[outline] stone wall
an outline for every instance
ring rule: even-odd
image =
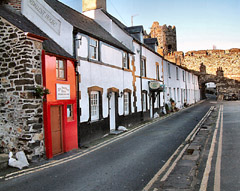
[[[190,51],[185,54],[184,61],[183,65],[192,70],[199,71],[199,67],[202,62],[206,67],[207,71],[205,71],[209,74],[213,74],[216,75],[216,71],[220,66],[222,68],[224,72],[224,76],[230,79],[234,79],[240,81],[240,49],[232,49],[228,50],[208,50],[194,51]]]
[[[160,26],[158,22],[154,22],[151,28],[151,33],[150,31],[151,38],[157,38],[158,40],[158,53],[162,55],[165,55],[172,52],[177,51],[177,46],[176,27],[174,26],[165,26],[167,25]]]
[[[41,57],[42,47],[42,43],[35,40],[28,39],[24,32],[20,30],[2,18],[0,16],[0,81],[1,79],[0,88],[0,153],[9,153],[9,151],[17,152],[18,151],[24,151],[30,161],[34,157],[43,155],[44,151],[43,115],[43,103],[42,99],[36,99],[34,94],[36,86],[42,86],[42,80]]]

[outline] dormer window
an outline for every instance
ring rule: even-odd
[[[98,60],[98,41],[96,39],[90,38],[90,42],[89,47],[90,51],[89,49],[90,53],[89,51],[90,55],[90,59],[97,60]]]

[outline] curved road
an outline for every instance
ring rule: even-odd
[[[158,171],[184,140],[210,108],[211,105],[208,101],[183,111],[177,113],[163,120],[147,125],[139,130],[113,142],[96,150],[68,162],[27,175],[8,180],[0,180],[0,191],[19,191],[25,190],[44,191],[48,190],[55,191],[77,191],[75,190],[84,191],[132,191],[142,190],[144,187]]]

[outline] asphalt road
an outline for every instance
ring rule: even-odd
[[[209,156],[211,152],[210,153],[208,148],[205,156],[206,164],[209,164],[210,168],[210,172],[208,176],[208,180],[206,183],[206,188],[205,190],[209,191],[213,190],[218,191],[240,191],[240,173],[239,169],[240,165],[240,138],[239,140],[240,134],[240,101],[228,101],[226,102],[219,102],[218,105],[222,107],[222,111],[220,116],[219,125],[216,136],[216,140],[211,140],[211,144],[215,143],[213,152],[212,153],[212,160]],[[207,165],[200,166],[199,172],[202,172],[205,170]],[[210,148],[210,142],[208,147]],[[202,173],[200,173],[202,177]]]
[[[0,182],[0,191],[18,191],[23,190],[44,191],[48,190],[55,191],[77,191],[121,191],[125,190],[130,191],[135,191],[142,190],[145,186],[164,164],[193,129],[209,109],[211,105],[208,101],[196,106],[180,112],[168,118],[146,126],[135,132],[101,148],[100,148],[74,160],[27,175]]]

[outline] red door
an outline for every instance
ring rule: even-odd
[[[51,126],[52,144],[52,154],[55,155],[59,154],[63,152],[62,132],[62,107],[60,106],[51,106]]]

